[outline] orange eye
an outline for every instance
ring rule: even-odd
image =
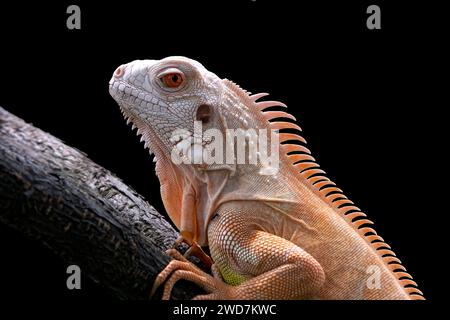
[[[179,73],[169,73],[165,75],[161,79],[165,86],[169,87],[170,88],[176,88],[180,86],[182,84],[183,80],[183,76]]]

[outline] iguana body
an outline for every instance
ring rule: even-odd
[[[110,82],[110,92],[119,104],[124,115],[136,127],[156,159],[156,171],[161,184],[161,193],[165,208],[187,243],[209,246],[213,262],[213,277],[201,271],[174,251],[169,251],[175,258],[157,278],[155,288],[166,280],[164,298],[169,298],[172,287],[178,279],[187,279],[203,287],[209,293],[196,298],[201,299],[424,299],[416,284],[382,238],[369,225],[373,223],[325,176],[306,147],[298,126],[283,119],[294,117],[282,111],[273,111],[274,107],[285,107],[283,103],[272,101],[257,101],[267,94],[251,95],[227,79],[221,79],[197,62],[183,57],[170,57],[165,59],[135,61],[118,67]],[[279,169],[271,173],[266,164],[174,164],[171,151],[175,150],[182,158],[196,158],[194,144],[206,147],[212,143],[209,136],[196,137],[194,125],[195,120],[202,122],[202,131],[213,128],[226,135],[226,129],[280,129]],[[188,134],[172,134],[181,128],[193,133],[194,139]],[[270,136],[269,145],[274,142]]]

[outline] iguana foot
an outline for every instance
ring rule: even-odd
[[[157,289],[165,282],[162,300],[169,300],[171,295],[172,290],[177,281],[182,280],[186,280],[196,284],[210,294],[200,295],[194,298],[194,300],[215,299],[226,299],[227,297],[226,293],[228,285],[223,282],[220,278],[220,275],[214,265],[212,269],[214,276],[212,276],[201,270],[190,262],[179,253],[170,252],[174,255],[174,259],[181,258],[180,260],[172,260],[166,267],[157,277],[155,281],[150,295],[153,296]]]

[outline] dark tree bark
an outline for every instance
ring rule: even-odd
[[[64,144],[58,139],[38,129],[9,113],[0,107],[0,221],[43,243],[70,264],[78,264],[83,272],[109,290],[116,296],[123,299],[147,299],[155,277],[171,259],[162,252],[172,245],[178,234],[164,218],[139,195],[107,170],[88,159],[85,154]],[[199,292],[197,288],[185,282],[180,282],[173,291],[173,298],[187,299]]]

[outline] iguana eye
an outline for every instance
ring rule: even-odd
[[[161,80],[166,87],[171,88],[176,88],[180,86],[183,82],[184,81],[183,76],[181,73],[171,72],[173,73],[168,73],[162,76],[161,79]]]

